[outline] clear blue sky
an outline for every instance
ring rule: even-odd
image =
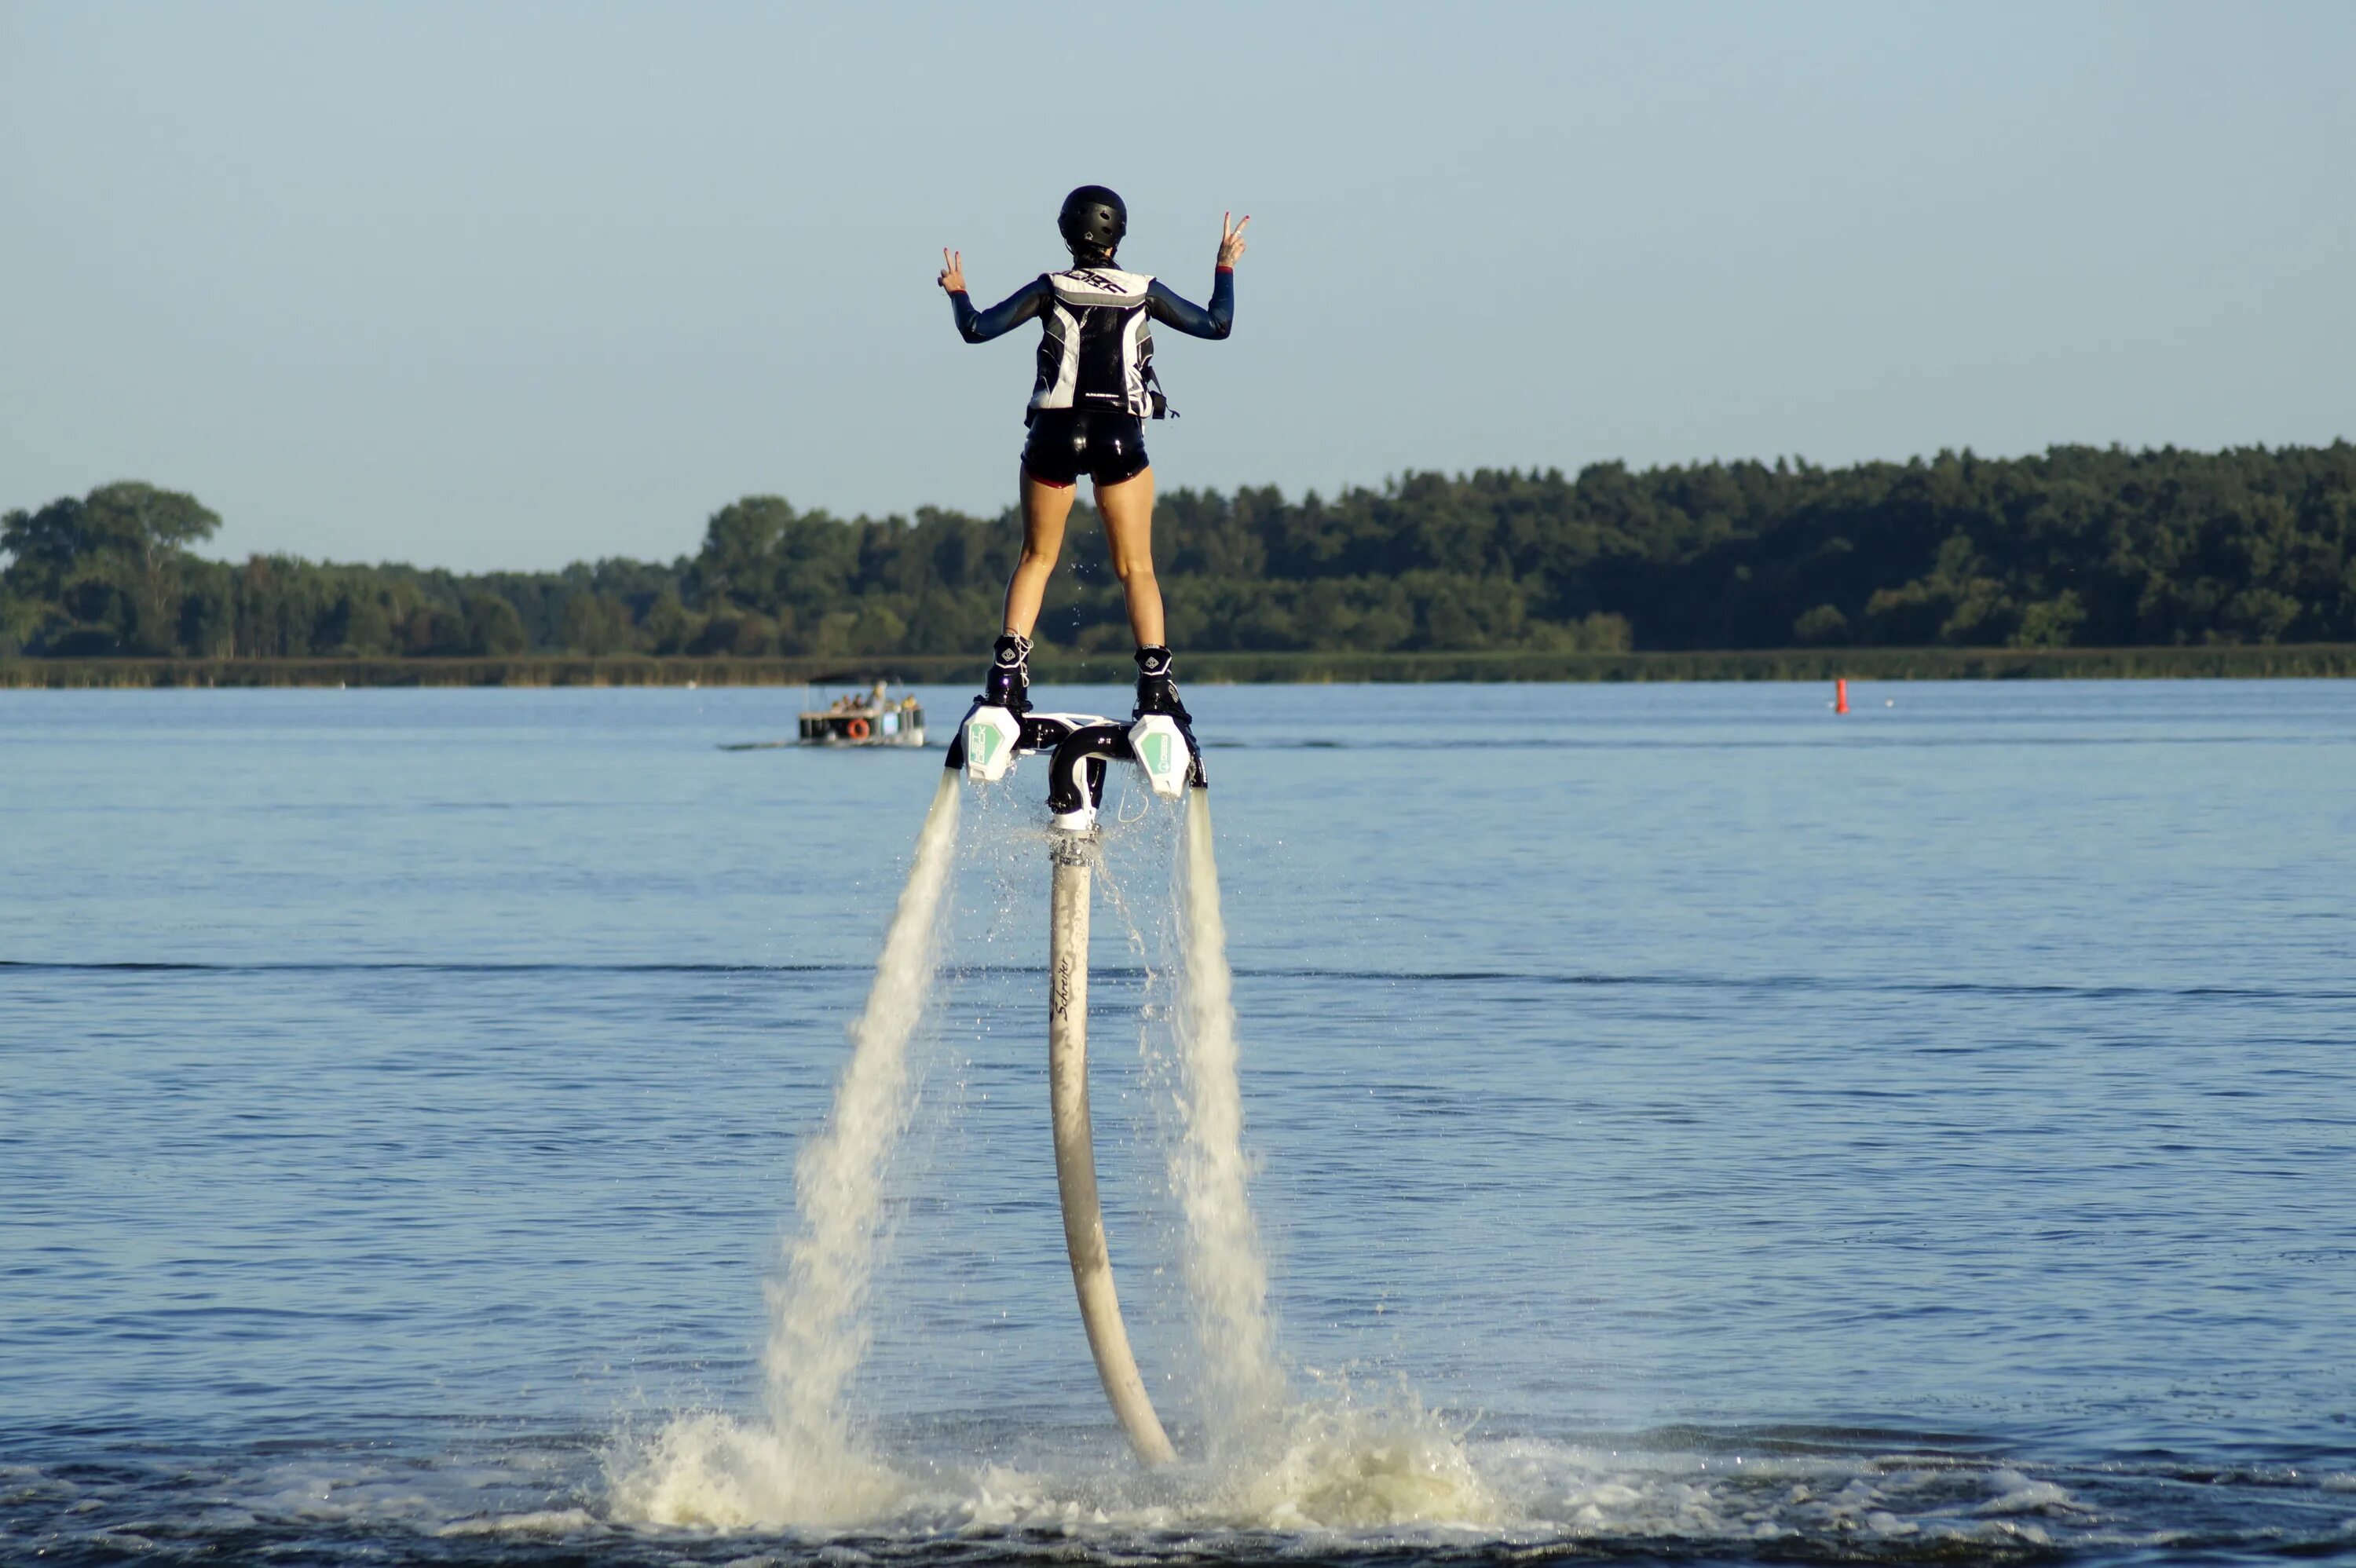
[[[195,492],[228,519],[215,548],[483,568],[691,550],[711,510],[753,491],[851,515],[937,504],[993,513],[1011,498],[1032,335],[965,347],[932,281],[942,244],[960,246],[983,304],[1057,261],[1053,213],[1072,184],[1110,183],[1133,211],[1123,262],[1203,295],[1223,208],[1255,213],[1232,341],[1163,343],[1163,377],[1184,420],[1151,431],[1162,485],[1323,487],[1420,469],[1790,454],[1830,463],[1963,446],[2011,454],[2062,442],[2213,446],[2356,436],[2356,4],[1280,5],[1148,6],[0,3],[0,507],[135,476]]]

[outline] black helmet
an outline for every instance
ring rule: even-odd
[[[1117,193],[1104,187],[1090,185],[1076,188],[1065,199],[1059,218],[1059,229],[1066,242],[1076,253],[1094,252],[1108,258],[1125,235],[1127,218],[1125,204]]]

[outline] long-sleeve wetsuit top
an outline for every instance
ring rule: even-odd
[[[1106,265],[1044,274],[986,312],[977,312],[962,290],[950,295],[959,333],[969,342],[986,342],[1033,318],[1040,319],[1043,333],[1026,420],[1050,410],[1085,409],[1135,417],[1162,417],[1168,407],[1153,371],[1150,321],[1160,321],[1193,336],[1217,339],[1229,336],[1233,315],[1233,271],[1228,266],[1216,269],[1212,304],[1206,310],[1185,300],[1154,279]]]
[[[1224,340],[1231,332],[1234,309],[1234,268],[1217,267],[1209,307],[1196,305],[1173,292],[1157,278],[1148,282],[1145,292],[1146,309],[1151,317],[1191,336]],[[989,310],[977,310],[966,290],[954,291],[949,295],[958,332],[967,343],[987,342],[1043,314],[1055,298],[1048,276],[1044,273]]]

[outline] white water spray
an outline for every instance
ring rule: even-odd
[[[870,1343],[866,1310],[881,1222],[884,1170],[911,1112],[906,1051],[932,983],[936,928],[950,867],[958,808],[959,775],[947,771],[923,831],[828,1124],[796,1161],[801,1230],[787,1250],[786,1276],[770,1289],[771,1337],[765,1358],[766,1421],[745,1424],[715,1413],[683,1415],[611,1464],[611,1510],[616,1520],[716,1528],[834,1527],[947,1518],[962,1529],[1051,1515],[1068,1526],[1080,1503],[1052,1503],[1066,1482],[935,1457],[905,1474],[862,1445],[842,1400]],[[1166,1490],[1138,1497],[1078,1481],[1098,1520],[1131,1517],[1165,1531],[1174,1518],[1214,1528],[1365,1530],[1437,1522],[1457,1527],[1494,1517],[1498,1503],[1468,1459],[1460,1434],[1408,1394],[1369,1406],[1343,1388],[1295,1405],[1275,1349],[1265,1259],[1249,1200],[1232,988],[1205,792],[1188,791],[1179,904],[1183,978],[1176,1024],[1183,1130],[1169,1165],[1185,1226],[1185,1271],[1195,1320],[1208,1466],[1191,1467],[1175,1505]]]
[[[850,1031],[853,1052],[838,1083],[829,1123],[796,1158],[796,1193],[801,1229],[787,1249],[786,1276],[767,1286],[772,1326],[764,1357],[767,1426],[755,1429],[712,1413],[674,1420],[616,1483],[616,1512],[661,1523],[819,1522],[858,1519],[886,1506],[898,1487],[888,1469],[859,1450],[841,1402],[872,1338],[864,1309],[874,1268],[884,1169],[911,1112],[906,1048],[932,989],[938,917],[953,855],[960,804],[961,776],[945,771],[927,815],[862,1013]]]
[[[1295,1403],[1276,1349],[1266,1260],[1249,1196],[1251,1164],[1244,1151],[1235,1006],[1206,790],[1190,790],[1184,830],[1182,911],[1183,1002],[1177,1020],[1184,1136],[1172,1160],[1172,1176],[1186,1223],[1186,1275],[1194,1306],[1210,1461],[1205,1511],[1276,1530],[1383,1528],[1418,1521],[1465,1524],[1492,1517],[1496,1500],[1470,1461],[1460,1435],[1404,1386],[1388,1398],[1365,1402],[1344,1382]]]
[[[1183,1003],[1178,1014],[1184,1137],[1172,1157],[1172,1177],[1186,1222],[1186,1268],[1202,1362],[1205,1421],[1215,1449],[1232,1450],[1265,1435],[1285,1402],[1285,1379],[1275,1355],[1268,1303],[1268,1270],[1248,1195],[1249,1165],[1242,1147],[1242,1113],[1231,972],[1227,962],[1207,790],[1188,790],[1183,885]]]
[[[959,807],[958,780],[945,773],[923,827],[909,880],[902,892],[862,1015],[851,1031],[853,1047],[825,1130],[803,1148],[796,1162],[796,1196],[803,1230],[788,1250],[787,1277],[768,1287],[773,1326],[764,1361],[771,1420],[781,1433],[823,1441],[842,1438],[840,1393],[863,1356],[871,1335],[862,1313],[873,1272],[884,1167],[909,1114],[906,1048],[932,987],[938,912],[951,861]]]

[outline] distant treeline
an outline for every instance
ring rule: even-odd
[[[1276,683],[1826,681],[2243,678],[2356,677],[2356,644],[2210,645],[2114,648],[1857,647],[1767,650],[1638,651],[1197,652],[1187,658],[1189,686]],[[904,683],[958,686],[973,679],[987,661],[978,656],[893,656],[882,664],[811,656],[579,655],[541,653],[494,657],[337,657],[213,661],[181,657],[0,658],[0,688],[386,687],[686,687],[862,685],[881,671]],[[1127,651],[1086,653],[1049,647],[1033,655],[1034,679],[1054,686],[1123,686],[1134,677]]]
[[[1944,453],[1934,459],[1829,469],[1783,460],[1656,468],[1409,475],[1387,485],[1289,500],[1272,488],[1165,494],[1158,507],[1157,544],[1173,645],[1190,652],[1617,654],[1626,651],[1871,647],[2050,648],[2356,642],[2356,444],[2200,453],[2064,447],[2019,460]],[[912,518],[840,520],[766,496],[743,498],[712,516],[700,550],[665,564],[613,559],[549,571],[462,574],[396,565],[337,565],[273,554],[229,563],[195,554],[220,521],[193,496],[126,482],[0,518],[0,654],[61,658],[492,658],[555,653],[744,658],[980,655],[998,628],[1000,595],[1019,543],[1019,522],[921,507]],[[1050,598],[1042,640],[1080,654],[1127,646],[1121,598],[1085,506],[1075,517],[1069,575]]]

